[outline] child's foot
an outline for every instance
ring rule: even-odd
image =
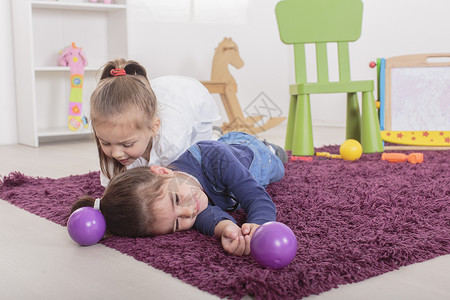
[[[212,131],[212,140],[217,140],[221,137],[223,136],[223,132],[221,128],[218,126],[213,126]]]
[[[270,143],[265,140],[261,141],[272,150],[277,157],[279,157],[283,164],[287,163],[288,159],[288,157],[286,151],[280,146]]]

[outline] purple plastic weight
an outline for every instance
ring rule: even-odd
[[[284,224],[279,222],[268,222],[258,227],[253,235],[250,246],[252,255],[257,262],[263,266],[275,269],[279,269],[288,265],[295,257],[297,250],[297,240],[292,230]]]
[[[91,207],[83,207],[74,211],[70,216],[67,225],[68,232],[71,238],[77,243],[83,246],[87,246],[92,245],[96,243],[101,240],[105,233],[106,229],[106,223],[104,217],[100,211]]]

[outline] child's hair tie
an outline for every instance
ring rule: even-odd
[[[116,68],[117,69],[111,69],[110,74],[114,76],[114,77],[119,76],[126,75],[126,71],[124,69],[120,69]]]
[[[100,200],[101,200],[100,198],[96,198],[94,204],[93,208],[100,211]]]

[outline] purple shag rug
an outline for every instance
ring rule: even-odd
[[[267,188],[277,207],[277,220],[291,227],[298,238],[298,250],[294,261],[285,268],[278,270],[266,269],[257,264],[251,256],[236,257],[225,254],[217,238],[205,236],[195,231],[189,231],[151,238],[130,238],[112,237],[101,241],[105,245],[135,258],[203,290],[221,297],[239,299],[246,295],[251,295],[258,299],[296,299],[326,291],[343,284],[361,281],[401,267],[450,253],[450,151],[425,151],[423,163],[414,165],[406,162],[393,164],[380,160],[381,154],[364,154],[360,160],[353,162],[315,157],[312,162],[298,161],[288,161],[285,178]],[[98,198],[103,192],[97,172],[57,179],[28,177],[16,171],[4,177],[0,183],[0,198],[26,210],[59,224],[65,226],[71,205],[84,193]],[[317,150],[338,153],[338,146],[328,146]],[[233,214],[241,222],[246,218],[243,212]]]

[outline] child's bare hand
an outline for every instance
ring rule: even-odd
[[[256,230],[260,225],[253,223],[244,223],[242,226],[242,234],[245,236],[249,236],[250,240]]]
[[[221,241],[223,248],[227,253],[238,256],[247,255],[250,253],[250,236],[244,236],[240,227],[235,224],[230,224],[222,231]]]

